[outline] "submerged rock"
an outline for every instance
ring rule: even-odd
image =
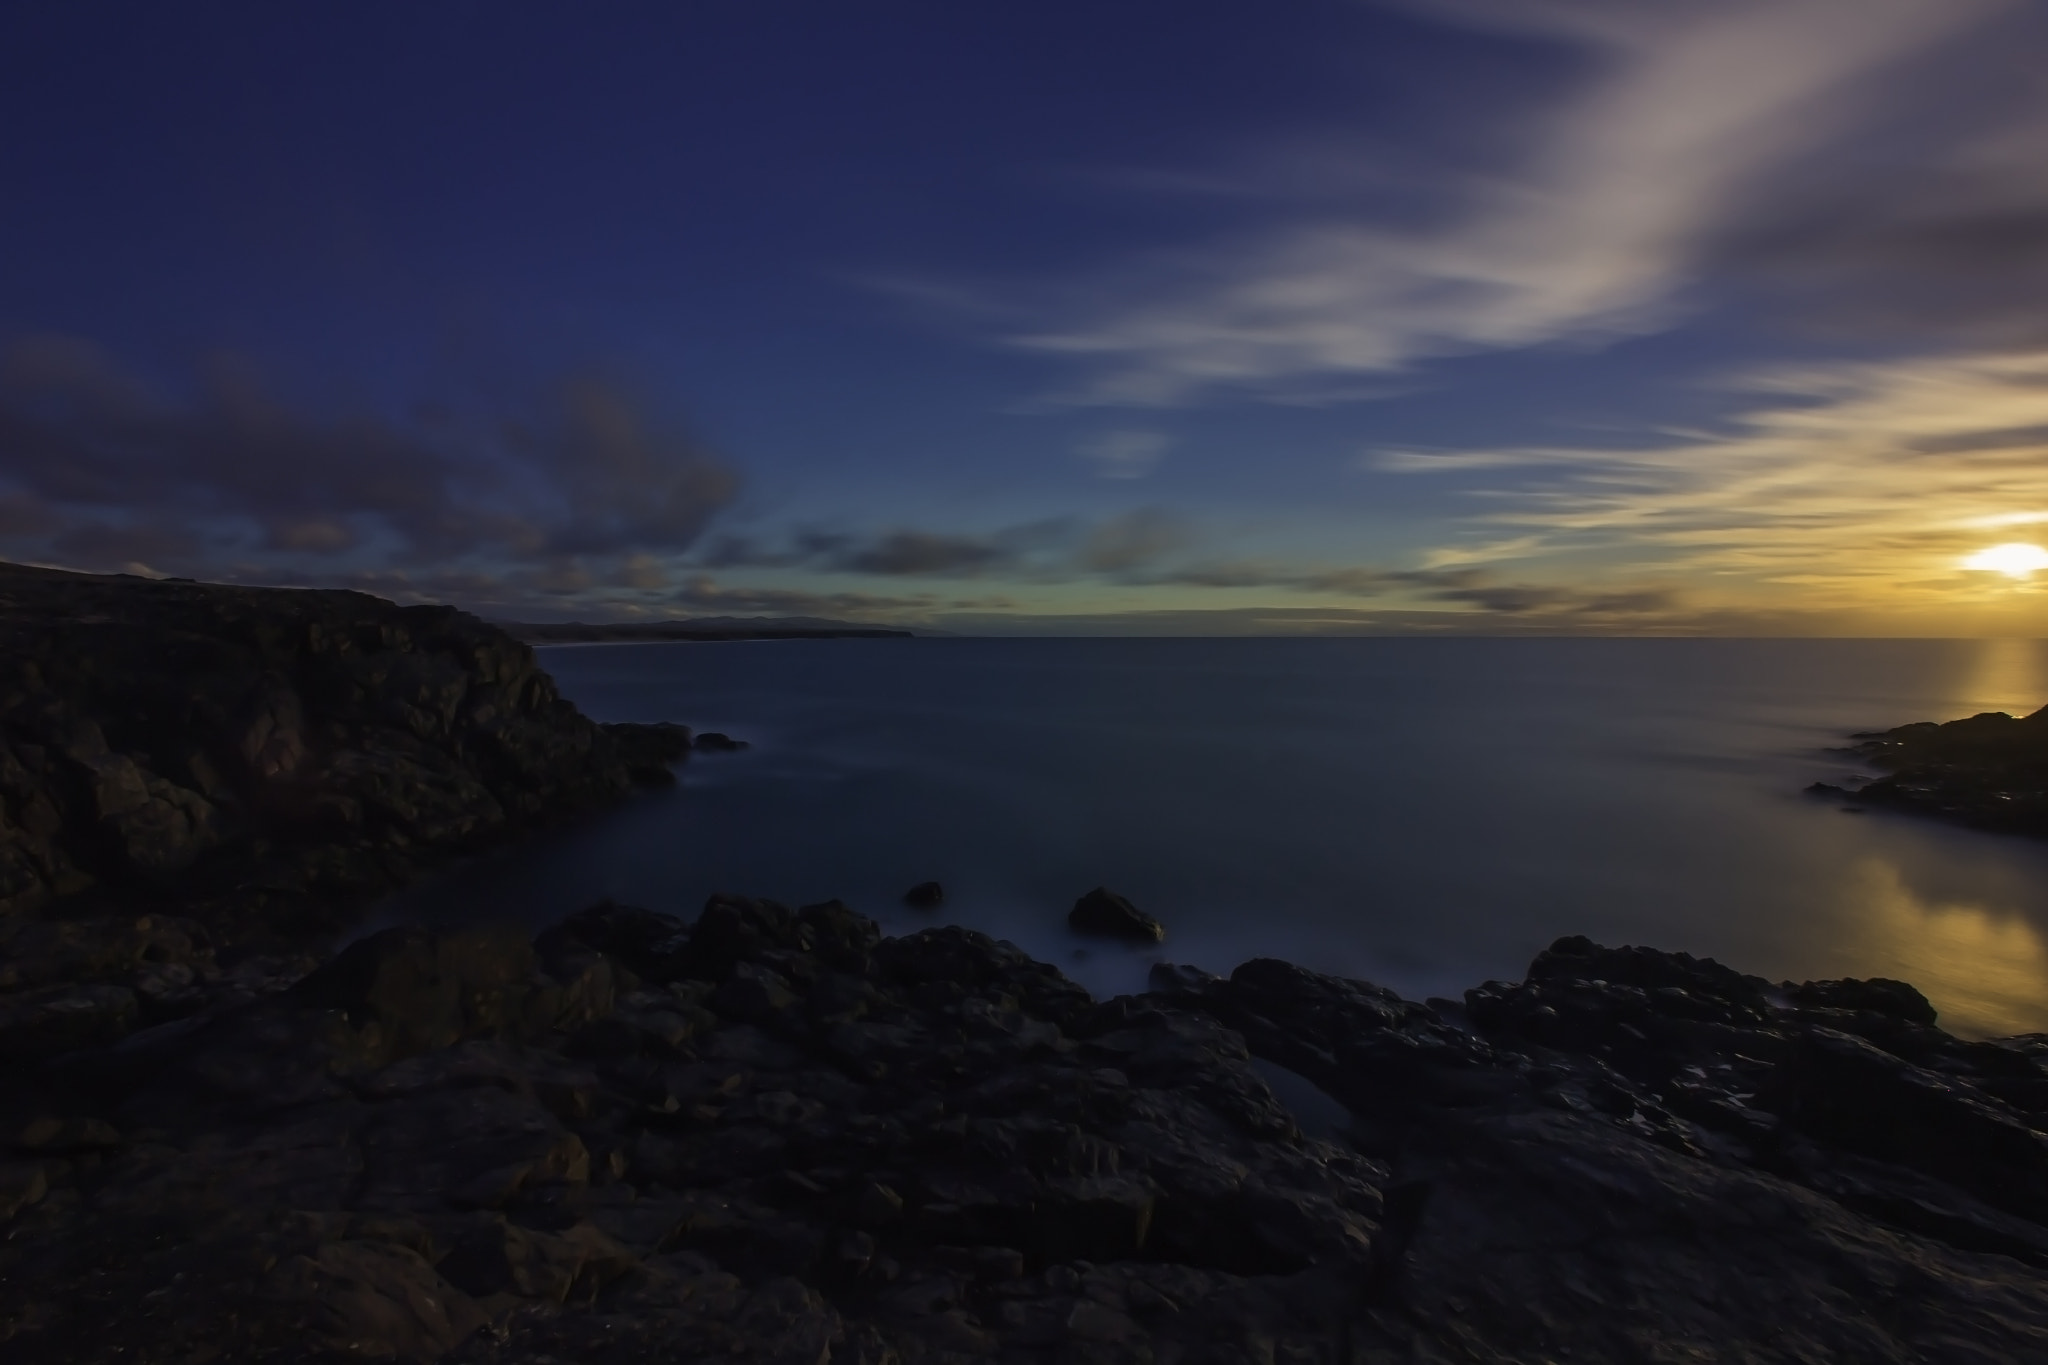
[[[944,902],[944,892],[941,884],[935,881],[925,881],[912,887],[903,894],[903,903],[911,908],[922,909],[936,908]]]
[[[1165,939],[1165,929],[1158,921],[1142,913],[1128,899],[1099,886],[1077,900],[1068,916],[1068,924],[1078,932],[1148,942],[1159,942]]]

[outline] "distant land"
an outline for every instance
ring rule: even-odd
[[[807,617],[708,617],[632,623],[497,623],[504,631],[530,644],[842,638],[910,638],[913,631]]]

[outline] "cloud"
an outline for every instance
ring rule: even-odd
[[[1114,479],[1135,479],[1147,476],[1157,467],[1171,444],[1171,438],[1162,433],[1142,430],[1120,430],[1106,433],[1081,445],[1077,451],[1094,464],[1099,477]]]
[[[654,422],[615,386],[585,377],[564,381],[535,411],[403,420],[378,413],[318,413],[290,405],[272,393],[245,362],[222,358],[207,365],[190,395],[166,394],[124,372],[99,350],[73,338],[19,339],[0,353],[0,495],[16,515],[0,518],[0,535],[52,536],[51,548],[89,568],[139,557],[126,549],[148,542],[155,554],[197,568],[252,552],[290,563],[354,556],[414,569],[472,558],[524,560],[630,556],[687,549],[737,491],[737,475],[681,430]]]
[[[1147,507],[1100,522],[1088,532],[1075,553],[1075,563],[1085,571],[1107,574],[1128,574],[1148,567],[1190,543],[1195,533],[1179,519],[1160,509]]]
[[[984,533],[959,533],[900,528],[872,534],[814,529],[799,530],[781,544],[767,544],[754,537],[722,536],[711,541],[695,561],[700,567],[716,569],[755,568],[797,569],[887,577],[976,578],[998,573],[1041,580],[1065,578],[1077,574],[1126,574],[1146,567],[1188,543],[1193,530],[1162,509],[1144,508],[1088,524],[1073,518],[1052,518],[1017,524]]]
[[[1904,96],[1939,84],[1898,79],[1900,64],[1935,53],[1943,41],[2018,11],[2017,0],[1617,0],[1418,0],[1411,7],[1451,23],[1510,30],[1574,50],[1588,76],[1570,98],[1547,112],[1517,111],[1502,141],[1520,147],[1505,172],[1422,187],[1452,201],[1433,222],[1399,224],[1360,207],[1344,214],[1313,205],[1254,235],[1122,263],[1055,298],[1051,308],[1015,307],[1040,321],[1012,330],[1012,344],[1079,362],[1091,376],[1065,396],[1067,402],[1150,407],[1183,403],[1222,389],[1278,397],[1343,376],[1394,372],[1424,357],[1645,332],[1666,326],[1686,305],[1687,290],[1726,253],[1750,262],[1761,279],[1774,254],[1797,270],[1826,257],[1848,222],[1861,222],[1869,264],[1935,255],[1963,261],[1966,242],[1990,242],[2037,263],[2045,252],[2030,228],[2042,200],[2035,154],[1977,166],[1971,202],[2020,197],[2006,217],[1899,207],[1853,220],[1841,207],[1893,192],[1895,166],[1855,163],[1828,209],[1789,210],[1806,169]],[[2003,109],[1916,153],[1929,166],[1950,166],[1978,150]],[[2048,127],[2038,99],[2024,113],[2035,133]],[[2032,133],[2013,146],[2039,150]]]
[[[1634,586],[1616,590],[1598,584],[1542,584],[1501,582],[1491,570],[1475,567],[1448,569],[1394,569],[1370,566],[1305,566],[1241,560],[1184,566],[1157,576],[1151,581],[1185,587],[1224,589],[1271,589],[1357,598],[1395,596],[1414,601],[1460,604],[1489,615],[1602,618],[1666,615],[1682,607],[1680,594],[1666,587]]]
[[[837,593],[722,585],[706,574],[690,578],[665,598],[663,606],[703,612],[767,614],[783,616],[820,616],[838,619],[892,621],[923,619],[931,614],[938,600],[928,593],[908,596],[842,592]]]
[[[1789,368],[1747,376],[1738,385],[1753,401],[1720,431],[1682,433],[1623,447],[1484,450],[1398,460],[1388,467],[1413,472],[1525,466],[1529,478],[1517,487],[1493,487],[1479,523],[1518,530],[1517,557],[1558,562],[1628,561],[1737,598],[1793,591],[1810,606],[1881,610],[2007,599],[2035,588],[1959,568],[1963,556],[1996,541],[2048,536],[2048,350],[2026,353],[1994,352]]]
[[[867,544],[850,548],[833,558],[831,566],[847,572],[891,576],[975,576],[1013,560],[1016,552],[999,538],[989,539],[911,531],[893,531]]]
[[[1522,636],[1605,635],[1625,631],[1631,635],[1805,636],[1828,635],[1868,627],[1869,621],[1813,612],[1675,611],[1652,618],[1621,621],[1603,617],[1549,614],[1505,615],[1439,609],[1257,606],[1221,609],[1185,608],[1087,613],[998,613],[968,610],[938,612],[931,619],[934,625],[964,633],[1029,636]]]

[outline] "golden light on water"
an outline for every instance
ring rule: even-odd
[[[2000,1036],[2048,1029],[2048,947],[2035,927],[2017,914],[2002,914],[1972,903],[1936,901],[1917,892],[1891,863],[1874,857],[1856,867],[1851,903],[1856,906],[1862,932],[1855,974],[1888,976],[1915,984],[1937,1008],[1942,1027],[1966,1036]]]
[[[2025,579],[2038,570],[2048,567],[2048,551],[2031,543],[2015,542],[1997,545],[1974,553],[1961,561],[1964,569],[1997,572],[2015,579]]]

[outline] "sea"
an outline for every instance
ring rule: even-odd
[[[1973,1037],[2048,1030],[2048,844],[1849,806],[1803,790],[1869,772],[1845,747],[1852,732],[1997,710],[2023,715],[2048,701],[2048,641],[1455,638],[923,638],[550,646],[539,656],[566,696],[599,721],[676,721],[747,740],[746,751],[692,756],[675,786],[447,870],[386,902],[376,922],[551,921],[604,898],[690,916],[719,891],[803,904],[838,898],[896,933],[953,922],[1011,941],[1102,995],[1142,989],[1151,963],[1168,960],[1222,972],[1260,955],[1382,984],[1410,998],[1451,997],[1486,979],[1520,979],[1532,955],[1563,934],[1707,955],[1773,981],[1884,975],[1916,983],[1953,1030]],[[1098,885],[1122,893],[1168,928],[1164,944],[1133,947],[1076,936],[1064,922],[1074,899]],[[927,879],[943,884],[943,906],[911,910],[902,893]]]

